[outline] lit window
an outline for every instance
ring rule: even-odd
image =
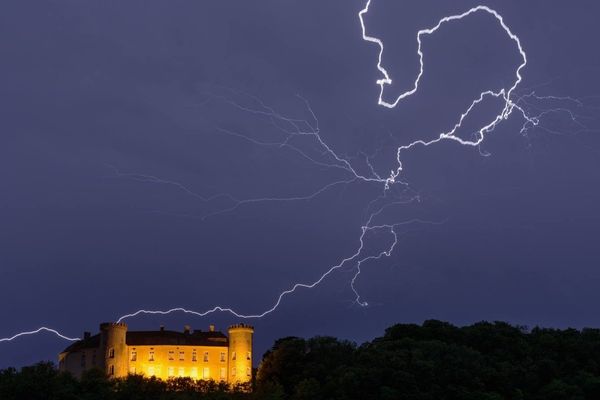
[[[227,376],[226,378],[226,368],[222,367],[221,369],[220,367],[220,379],[222,380],[226,380]]]
[[[114,348],[110,348],[109,351],[109,358],[113,358],[115,357],[115,353]]]
[[[203,379],[208,379],[210,378],[210,374],[209,369],[208,367],[204,367],[203,370]]]
[[[150,351],[149,352],[149,361],[154,361],[154,351],[152,350]]]
[[[196,350],[193,350],[192,353],[192,361],[195,362],[197,361],[197,354]]]
[[[130,374],[135,375],[136,373],[136,367],[132,367],[134,366],[130,367]]]
[[[184,361],[185,357],[184,358],[184,353],[185,352],[181,351],[179,353],[179,359],[180,361]]]
[[[174,351],[169,351],[168,354],[168,360],[174,360]]]
[[[208,362],[209,360],[209,354],[208,352],[204,352],[204,359],[203,357],[204,362]]]
[[[114,365],[110,365],[109,368],[109,374],[110,376],[114,376]]]
[[[236,368],[234,368],[236,367],[232,368],[231,373],[232,377],[235,377],[236,375]]]
[[[250,360],[251,360],[251,352],[247,352],[247,358],[245,359]]]
[[[178,371],[178,375],[179,377],[183,377],[185,374],[184,367],[179,367]]]
[[[226,361],[226,357],[225,352],[221,352],[220,355],[220,360],[221,362],[225,362]]]
[[[197,379],[198,377],[198,368],[196,367],[192,367],[191,370],[191,377]]]
[[[174,371],[174,367],[168,367],[168,377],[173,377],[175,372]]]
[[[155,368],[154,366],[150,366],[147,368],[147,372],[149,376],[155,376]]]
[[[252,376],[250,375],[252,374],[251,367],[247,367],[246,371],[246,375],[248,376]]]
[[[137,352],[136,350],[132,350],[131,355],[131,359],[129,360],[133,361],[137,361]]]
[[[81,367],[85,367],[86,365],[86,356],[84,352],[81,356]]]
[[[234,352],[236,351],[232,352],[232,360],[236,360],[236,352]]]

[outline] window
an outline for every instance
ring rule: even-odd
[[[154,361],[154,352],[155,351],[151,350],[149,352],[149,361]]]
[[[95,350],[92,354],[92,365],[96,365],[96,353]]]
[[[185,357],[184,358],[184,353],[185,352],[181,351],[179,353],[179,359],[180,361],[184,361]]]
[[[168,351],[168,360],[174,360],[174,351],[170,350],[172,351]]]
[[[81,358],[81,367],[85,367],[86,365],[86,354],[84,353],[82,353]]]
[[[168,377],[173,377],[174,375],[174,367],[168,367]]]
[[[185,374],[184,367],[179,367],[178,370],[178,375],[179,377],[183,377]]]
[[[236,367],[232,368],[231,373],[232,377],[235,377],[236,375],[236,368],[234,368]]]
[[[130,371],[128,372],[132,375],[135,375],[136,373],[136,367],[132,367],[134,366],[130,367]]]
[[[198,368],[196,367],[192,367],[191,370],[191,374],[190,374],[192,378],[197,379],[198,377]]]
[[[225,362],[226,360],[225,352],[221,352],[220,355],[220,360],[221,362]]]
[[[208,362],[209,360],[209,354],[208,352],[204,352],[204,359],[203,357],[204,362]]]
[[[109,358],[113,358],[115,357],[115,353],[114,348],[110,348],[109,351]]]
[[[210,377],[210,372],[208,367],[204,367],[203,370],[203,379],[209,379]]]
[[[251,368],[252,367],[247,367],[246,372],[246,376],[250,377],[252,373]]]
[[[232,360],[234,360],[235,362],[236,358],[236,352],[234,352],[236,351],[232,352]]]
[[[226,378],[226,368],[222,367],[221,369],[220,367],[220,379],[222,380],[226,380],[227,376]]]
[[[193,350],[192,353],[192,361],[195,362],[197,361],[197,354],[196,350]]]
[[[251,360],[251,352],[247,352],[247,358],[245,359],[250,360]]]
[[[137,361],[137,352],[134,348],[131,352],[131,356],[130,360],[133,361]]]
[[[155,376],[155,367],[153,366],[149,366],[147,370],[148,375],[151,376]]]
[[[114,376],[114,365],[110,365],[109,368],[109,374],[110,376]]]

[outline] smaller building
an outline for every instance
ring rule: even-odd
[[[216,330],[212,324],[207,331],[193,330],[188,326],[181,332],[165,330],[163,326],[158,331],[129,331],[126,323],[101,323],[99,333],[95,335],[85,332],[83,339],[72,344],[59,354],[59,370],[68,371],[78,378],[86,370],[93,368],[101,368],[110,377],[124,377],[130,374],[142,374],[146,376],[154,376],[165,380],[172,377],[189,377],[193,379],[202,379],[220,381],[233,384],[250,382],[252,373],[252,343],[254,330],[252,326],[241,324],[232,325],[228,329],[228,336]]]

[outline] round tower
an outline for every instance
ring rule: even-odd
[[[229,327],[228,331],[229,337],[229,364],[228,379],[229,383],[243,383],[250,382],[252,378],[252,342],[254,330],[252,326],[244,324],[237,324]]]
[[[103,353],[104,359],[104,366],[107,376],[113,378],[126,377],[128,374],[128,351],[126,343],[127,325],[124,323],[102,323],[100,326],[101,337],[100,338],[100,348]]]

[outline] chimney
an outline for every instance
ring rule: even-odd
[[[210,332],[214,332],[215,330],[215,326],[214,324],[210,324],[209,326],[209,330]]]
[[[190,334],[191,330],[191,329],[190,325],[185,325],[184,328],[184,333],[186,334]]]
[[[164,325],[160,325],[160,332],[164,332],[165,328],[165,326]]]
[[[85,341],[86,340],[90,338],[91,336],[91,332],[86,331],[83,333],[83,337]]]

